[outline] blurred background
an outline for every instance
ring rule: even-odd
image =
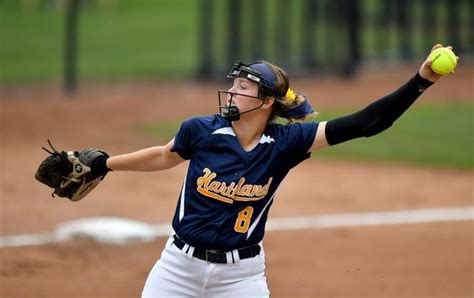
[[[472,149],[472,61],[474,50],[473,2],[468,0],[260,0],[47,0],[0,0],[1,43],[0,60],[0,86],[32,86],[45,85],[66,95],[74,95],[82,87],[104,82],[109,84],[109,97],[136,93],[128,88],[116,89],[121,84],[139,86],[138,82],[181,82],[189,89],[192,84],[215,84],[214,89],[221,88],[227,73],[235,61],[251,62],[260,59],[268,60],[286,69],[295,83],[307,79],[307,84],[294,84],[312,97],[317,108],[322,107],[320,121],[351,111],[357,106],[382,95],[413,74],[435,43],[453,46],[457,55],[461,57],[456,79],[427,95],[442,98],[444,104],[413,112],[413,121],[401,122],[402,128],[392,132],[401,148],[426,135],[426,126],[437,130],[429,143],[427,139],[407,156],[394,159],[433,164],[446,164],[464,168],[473,166],[470,150]],[[389,159],[400,154],[383,136],[375,141],[377,146],[357,141],[330,151],[323,151],[322,156],[348,156],[372,159]],[[340,84],[345,84],[367,74],[373,74],[373,78],[383,78],[383,73],[394,74],[383,82],[371,81],[351,92],[344,85],[322,86],[315,83],[328,78],[342,78]],[[180,123],[180,119],[169,123],[145,123],[137,129],[167,140],[173,137]],[[446,115],[446,111],[459,116],[458,124],[447,129],[438,119]],[[439,148],[438,135],[445,135],[454,138]],[[154,91],[144,91],[146,97],[155,92],[163,92],[165,86],[156,85]],[[215,111],[215,107],[197,111],[208,114]],[[198,106],[213,102],[208,95]],[[182,96],[190,98],[200,90]],[[428,154],[433,147],[441,152]],[[429,114],[432,121],[428,123],[424,114]],[[453,144],[467,150],[452,149]],[[325,107],[336,103],[338,109]],[[406,130],[413,134],[407,139]]]
[[[414,75],[434,44],[452,45],[460,59],[454,75],[448,75],[433,86],[386,132],[368,139],[362,138],[313,153],[312,158],[291,172],[279,190],[277,202],[271,209],[271,219],[320,215],[441,208],[471,208],[474,204],[474,91],[474,10],[473,0],[73,0],[0,0],[0,247],[0,297],[138,297],[149,270],[159,256],[166,240],[162,237],[151,242],[117,246],[96,243],[82,238],[67,242],[12,247],[7,236],[18,236],[22,242],[55,231],[63,222],[92,217],[120,217],[152,224],[170,224],[187,164],[165,171],[150,173],[113,172],[85,199],[76,203],[50,197],[50,189],[34,180],[34,173],[46,154],[41,148],[49,137],[58,150],[77,150],[94,146],[115,155],[165,143],[173,138],[184,118],[217,113],[217,90],[229,88],[225,77],[235,61],[249,62],[265,58],[289,71],[292,88],[306,94],[319,115],[316,121],[326,120],[353,112],[397,88]],[[472,220],[384,226],[334,228],[268,232],[266,239],[268,278],[273,297],[473,297],[474,249]]]
[[[282,66],[293,74],[321,73],[328,74],[353,75],[362,67],[376,67],[420,61],[436,40],[454,47],[464,61],[472,58],[474,44],[473,3],[468,0],[273,0],[156,0],[0,0],[0,11],[2,43],[0,61],[1,68],[0,83],[58,80],[62,79],[79,80],[122,78],[221,78],[236,60],[251,61],[263,58]]]

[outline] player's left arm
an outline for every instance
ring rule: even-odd
[[[393,123],[397,119],[405,112],[424,91],[441,77],[431,69],[432,62],[428,57],[424,62],[415,76],[397,90],[391,93],[374,102],[365,108],[353,114],[345,116],[332,120],[319,123],[315,138],[309,151],[335,145],[349,140],[361,137],[369,137],[377,134],[389,128]],[[433,47],[432,51],[443,46],[438,44]]]
[[[116,171],[157,171],[169,169],[185,161],[176,152],[172,152],[172,148],[174,145],[174,139],[164,146],[157,146],[151,147],[130,153],[126,154],[109,157],[106,161],[105,165],[108,169]]]

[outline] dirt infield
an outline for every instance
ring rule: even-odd
[[[1,87],[1,149],[0,236],[51,231],[61,222],[85,217],[106,216],[122,217],[153,223],[170,223],[187,164],[167,171],[154,173],[112,173],[86,200],[76,203],[51,198],[48,189],[34,180],[33,173],[45,154],[40,148],[49,137],[59,149],[79,149],[91,146],[102,148],[114,155],[166,142],[137,134],[135,128],[140,123],[166,119],[184,119],[194,115],[215,113],[216,109],[216,90],[224,87],[207,84],[151,81],[136,83],[85,84],[75,98],[65,98],[55,86]],[[268,232],[264,243],[267,256],[267,275],[272,297],[474,297],[473,221],[452,222],[345,228],[313,229],[279,232]],[[271,218],[323,214],[467,206],[473,206],[473,172],[395,165],[368,164],[360,162],[324,161],[317,158],[304,163],[292,171],[280,189],[270,214]],[[0,297],[138,297],[148,272],[161,253],[165,239],[159,239],[153,242],[120,246],[100,244],[85,239],[36,247],[0,248]],[[296,89],[305,91],[319,109],[331,106],[361,106],[393,89],[411,75],[410,70],[395,73],[368,73],[353,81],[336,79],[302,80],[292,82]],[[463,101],[472,100],[473,68],[459,68],[455,77],[444,79],[425,94],[419,103],[452,99]],[[85,118],[84,124],[73,120]]]

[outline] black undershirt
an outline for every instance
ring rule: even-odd
[[[416,75],[394,92],[374,102],[356,113],[328,121],[326,125],[325,132],[327,142],[331,145],[335,145],[346,141],[364,136],[369,137],[379,133],[390,127],[396,119],[400,117],[430,85],[434,84],[423,78],[417,73]]]

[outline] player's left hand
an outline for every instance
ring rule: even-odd
[[[424,62],[420,68],[419,72],[420,76],[432,82],[436,82],[441,76],[433,71],[431,67],[432,62],[428,57]],[[441,48],[444,46],[441,44],[435,44],[432,49],[430,53],[439,48]],[[446,47],[453,51],[453,46],[451,46]],[[459,59],[458,57],[455,58]]]
[[[94,161],[99,158],[108,158],[108,154],[101,150],[97,149],[87,149],[80,152],[76,151],[57,151],[48,139],[49,146],[51,146],[52,152],[42,146],[42,148],[50,154],[40,165],[35,174],[35,178],[40,182],[54,189],[53,198],[56,193],[60,197],[68,198],[72,201],[79,201],[97,186],[107,173],[94,173],[92,169]]]

